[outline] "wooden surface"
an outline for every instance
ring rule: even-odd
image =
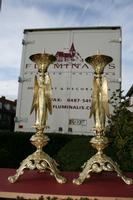
[[[77,172],[66,172],[60,173],[68,179],[68,180],[66,184],[61,184],[57,183],[54,177],[50,176],[48,172],[43,173],[39,173],[37,170],[31,171],[25,170],[25,173],[18,179],[16,183],[9,183],[8,178],[8,176],[13,175],[15,174],[16,170],[14,169],[5,169],[1,168],[0,171],[0,197],[9,198],[16,198],[17,196],[27,198],[38,198],[41,196],[55,196],[61,198],[73,197],[74,198],[86,197],[91,198],[91,200],[97,199],[98,200],[124,200],[128,199],[133,200],[133,185],[128,185],[123,182],[121,178],[117,177],[116,173],[105,172],[100,174],[92,174],[91,178],[86,180],[82,185],[78,186],[73,184],[72,182],[73,178],[79,177]],[[128,176],[133,178],[133,173],[126,173]]]

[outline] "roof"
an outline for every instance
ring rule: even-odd
[[[97,26],[91,27],[87,26],[89,27],[59,27],[55,28],[57,27],[53,28],[38,28],[28,29],[24,29],[24,34],[28,32],[32,32],[37,31],[35,32],[40,31],[57,31],[58,29],[58,31],[62,30],[66,31],[64,30],[97,30],[98,28],[98,30],[102,29],[100,30],[105,29],[110,30],[110,29],[114,30],[119,29],[121,30],[121,26]]]
[[[69,51],[75,51],[75,48],[73,42]]]
[[[56,57],[58,55],[59,56],[63,56],[64,54],[64,52],[58,51],[57,50]]]
[[[0,102],[3,103],[7,103],[11,105],[16,106],[16,102],[18,101],[14,100],[14,101],[6,99],[3,95],[1,98],[0,96]]]

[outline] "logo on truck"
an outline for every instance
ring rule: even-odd
[[[75,61],[79,60],[79,61],[83,62],[83,60],[79,53],[77,52],[76,51],[73,42],[68,52],[58,51],[57,52],[55,56],[56,56],[57,60],[57,62],[62,62]]]
[[[76,50],[74,44],[75,43],[72,43],[70,48],[67,52],[61,51],[57,51],[55,55],[57,60],[56,61],[54,64],[54,68],[60,69],[61,68],[70,69],[68,68],[79,69],[80,67],[82,68],[87,67],[85,68],[89,68],[87,64],[84,63],[84,59],[81,56]]]

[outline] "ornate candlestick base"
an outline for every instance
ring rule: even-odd
[[[117,163],[113,161],[110,157],[106,156],[103,152],[103,149],[108,145],[108,141],[107,137],[99,135],[93,137],[90,142],[92,145],[94,147],[99,151],[93,156],[85,163],[84,164],[82,168],[83,168],[83,171],[80,173],[78,178],[73,180],[73,184],[74,183],[78,185],[82,184],[86,178],[90,178],[90,173],[93,172],[99,173],[103,171],[115,171],[119,177],[121,177],[123,181],[127,184],[133,184],[133,179],[127,177],[122,174],[122,172],[119,167]]]
[[[60,175],[59,174],[59,170],[57,169],[57,165],[58,165],[55,160],[50,157],[49,155],[44,152],[43,153],[42,147],[46,145],[48,143],[49,139],[47,136],[44,136],[42,130],[38,130],[36,134],[32,136],[30,140],[32,144],[36,146],[37,148],[37,150],[32,154],[27,157],[27,158],[23,160],[20,166],[17,170],[15,175],[13,176],[8,177],[9,182],[12,183],[16,182],[20,175],[21,175],[24,173],[24,169],[28,169],[32,170],[37,169],[40,171],[38,172],[43,172],[47,170],[49,170],[51,175],[55,175],[54,176],[58,183],[64,183],[66,182],[66,178],[65,178]]]

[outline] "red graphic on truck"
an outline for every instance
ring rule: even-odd
[[[78,61],[83,62],[83,60],[79,53],[77,52],[75,48],[74,44],[73,42],[68,52],[58,51],[57,52],[55,56],[56,56],[57,62],[64,62],[75,61],[80,60]]]

